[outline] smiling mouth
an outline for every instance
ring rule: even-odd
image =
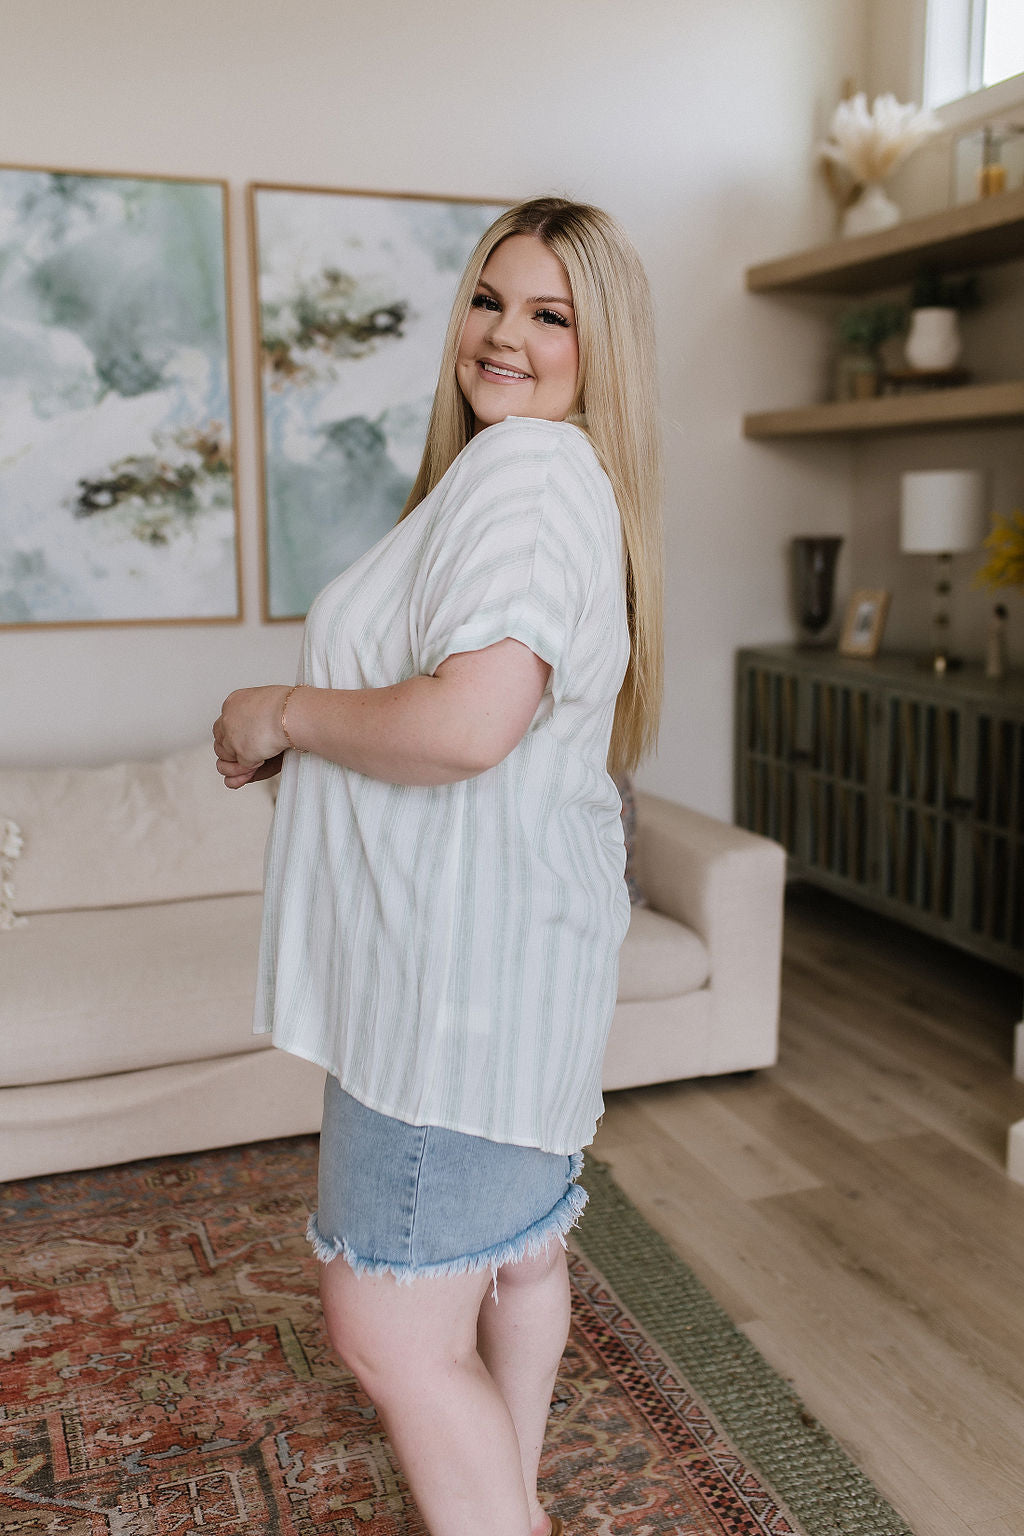
[[[480,361],[479,366],[482,372],[490,376],[517,381],[522,381],[530,379],[531,375],[518,370],[507,368],[485,361]]]

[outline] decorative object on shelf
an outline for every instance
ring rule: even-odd
[[[869,398],[879,393],[884,371],[879,350],[884,342],[904,329],[907,321],[907,309],[904,304],[886,301],[842,312],[836,324],[843,350],[838,358],[836,389],[838,399]]]
[[[912,310],[909,330],[905,346],[906,360],[914,370],[924,372],[949,370],[958,362],[962,349],[962,341],[959,329],[957,312],[954,308],[934,307],[919,307]]]
[[[983,541],[983,547],[991,551],[988,561],[975,575],[972,585],[976,587],[984,585],[995,588],[1018,586],[1024,587],[1024,511],[1018,509],[1010,516],[994,515],[992,528]]]
[[[972,587],[986,586],[991,588],[1024,587],[1024,511],[1018,510],[1008,517],[995,515],[992,529],[984,540],[984,547],[991,551],[988,561],[974,576]],[[986,676],[993,679],[1003,678],[1007,668],[1006,628],[1008,613],[1006,606],[1001,603],[995,605],[989,627],[986,650]]]
[[[943,674],[962,664],[962,660],[950,654],[950,629],[949,598],[951,590],[951,563],[953,554],[978,549],[984,536],[987,508],[987,478],[982,471],[952,469],[947,470],[907,472],[901,477],[901,506],[900,547],[903,553],[931,554],[937,557],[933,618],[933,647],[929,665],[935,673]]]
[[[861,92],[838,104],[831,120],[828,139],[821,147],[821,156],[832,164],[842,167],[861,191],[843,215],[840,232],[845,236],[862,235],[890,227],[901,220],[900,210],[885,193],[883,183],[916,148],[940,130],[942,125],[933,113],[910,104],[900,104],[891,93],[876,97],[869,112],[865,94]]]
[[[827,643],[826,634],[832,611],[836,565],[843,540],[841,536],[798,536],[792,540],[794,595],[800,631],[799,644],[803,646],[819,646]]]
[[[958,136],[954,141],[951,168],[951,203],[958,205],[1001,194],[1005,190],[1021,187],[1024,183],[1024,122],[997,119]]]
[[[942,369],[886,369],[882,378],[883,392],[888,394],[919,393],[934,389],[944,389],[963,386],[971,381],[972,375],[969,370],[954,367]]]
[[[412,484],[422,452],[440,349],[459,271],[482,233],[506,205],[501,202],[265,184],[250,184],[250,232],[257,303],[264,545],[264,619],[301,619],[320,587],[344,570],[394,526]]]
[[[994,607],[989,623],[986,641],[985,668],[985,676],[991,680],[1003,680],[1007,671],[1007,655],[1006,632],[1008,611],[1004,604],[998,602]]]
[[[0,479],[0,627],[235,622],[241,618],[233,445],[226,226],[227,186],[221,181],[0,167],[0,416],[3,420]]]
[[[986,125],[983,131],[983,146],[982,163],[978,173],[978,196],[983,197],[997,195],[1006,189],[1006,168],[1002,163],[1000,155],[1002,140],[996,137],[991,125]]]
[[[884,589],[857,589],[848,601],[838,648],[841,655],[853,658],[870,658],[875,656],[879,650],[888,612],[890,593]]]
[[[976,275],[972,273],[960,278],[951,278],[925,267],[915,277],[911,295],[910,323],[904,350],[907,361],[914,370],[927,371],[952,369],[959,359],[962,349],[962,340],[959,327],[959,314],[964,310],[975,307],[979,301]]]
[[[841,235],[848,237],[869,234],[894,226],[901,221],[902,215],[898,205],[889,197],[880,181],[872,181],[865,184],[857,199],[844,214],[841,225]]]

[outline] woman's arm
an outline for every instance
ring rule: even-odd
[[[227,697],[214,730],[217,764],[227,786],[234,789],[254,780],[288,745],[280,719],[287,698],[287,733],[296,749],[308,751],[364,774],[395,783],[424,786],[450,783],[476,776],[501,761],[521,741],[539,705],[551,668],[525,645],[509,637],[483,650],[454,654],[440,664],[433,676],[417,676],[387,688],[340,690],[300,687],[291,692],[286,685],[239,690]]]

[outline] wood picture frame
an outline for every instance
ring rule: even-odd
[[[839,653],[844,656],[856,658],[869,658],[875,656],[879,650],[887,616],[891,595],[886,589],[857,589],[852,594],[847,605],[838,646]]]
[[[482,233],[509,204],[504,200],[253,182],[248,189],[260,442],[263,619],[268,622],[300,620],[318,591],[387,533],[396,523],[418,470],[451,303],[462,269]]]
[[[243,616],[235,458],[227,183],[221,180],[3,164],[0,168],[0,415],[0,629],[240,622]]]

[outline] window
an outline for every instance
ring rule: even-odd
[[[1020,0],[984,0],[984,35],[981,86],[989,86],[1024,71],[1024,6]]]
[[[1024,5],[1021,0],[928,0],[925,51],[924,99],[927,106],[936,107],[1005,80],[1024,71]]]

